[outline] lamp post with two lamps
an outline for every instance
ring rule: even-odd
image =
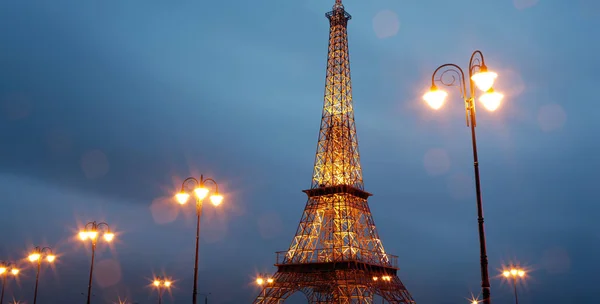
[[[0,304],[4,303],[3,302],[7,278],[10,275],[17,276],[19,272],[19,269],[15,267],[15,263],[0,261],[0,275],[2,278],[2,289],[0,295]]]
[[[490,288],[486,247],[480,177],[475,128],[476,124],[475,97],[475,87],[485,92],[479,99],[486,109],[493,111],[498,108],[503,97],[501,93],[495,92],[492,87],[498,74],[487,70],[482,52],[477,50],[471,54],[468,70],[468,78],[469,86],[466,85],[466,76],[464,72],[458,65],[450,63],[442,65],[436,69],[432,75],[431,86],[431,90],[423,96],[424,100],[434,109],[441,109],[448,94],[436,86],[436,82],[449,87],[453,86],[458,87],[464,101],[466,112],[466,125],[470,127],[471,133],[473,155],[477,205],[479,238],[480,248],[480,263],[482,282],[482,300],[483,304],[491,304]],[[439,72],[439,78],[435,79]]]
[[[523,269],[517,268],[510,268],[512,269],[503,271],[502,275],[510,281],[512,277],[512,281],[514,290],[515,299],[515,303],[518,304],[517,283],[517,279],[519,278],[523,278],[527,274],[526,273]]]
[[[153,281],[153,285],[157,288],[158,292],[158,304],[162,304],[162,295],[165,289],[171,288],[172,282],[164,277],[158,277]]]
[[[98,237],[101,232],[103,237],[106,242],[111,242],[114,238],[114,233],[112,233],[108,224],[104,222],[97,223],[95,220],[86,224],[83,231],[79,232],[79,238],[83,241],[87,240],[87,239],[91,240],[92,250],[91,262],[90,269],[88,286],[87,297],[87,304],[91,304],[91,294],[93,273],[94,267],[95,253]]]
[[[189,200],[190,196],[186,187],[187,185],[192,184],[194,187],[193,191],[196,198],[196,213],[197,217],[195,251],[194,273],[193,292],[193,304],[197,304],[197,298],[198,264],[199,244],[200,222],[203,205],[203,201],[209,193],[209,189],[205,187],[207,184],[211,184],[215,187],[214,194],[210,196],[210,200],[213,205],[217,206],[221,204],[224,198],[219,193],[218,184],[211,178],[204,178],[202,174],[199,179],[192,177],[186,178],[182,183],[181,189],[179,193],[177,193],[175,197],[179,204],[183,205]]]
[[[37,266],[36,277],[34,292],[34,299],[33,304],[36,304],[37,300],[37,295],[39,278],[42,260],[45,260],[50,263],[54,262],[56,258],[52,251],[51,247],[45,247],[41,248],[36,246],[28,258],[30,262],[37,262]]]

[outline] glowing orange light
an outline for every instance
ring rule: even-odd
[[[471,78],[475,83],[478,88],[482,91],[487,91],[492,88],[495,81],[495,79],[499,76],[494,72],[485,70],[475,74]]]
[[[521,278],[525,276],[526,274],[525,270],[518,268],[511,268],[511,269],[503,271],[502,275],[507,278],[512,277],[514,278],[521,277]]]
[[[187,203],[188,200],[190,195],[184,192],[181,192],[175,195],[176,199],[178,202],[178,203],[183,205],[183,204]]]
[[[108,242],[111,242],[114,238],[114,233],[108,232],[103,235],[104,239]]]
[[[37,253],[33,253],[28,256],[29,261],[34,262],[39,260],[41,256],[41,255]]]
[[[194,189],[195,195],[201,200],[205,198],[208,195],[209,191],[207,188],[201,187],[197,187],[199,188]]]
[[[211,195],[210,199],[212,204],[215,206],[217,206],[221,204],[223,200],[223,196],[218,194],[214,195]]]
[[[430,107],[436,110],[440,109],[443,105],[448,94],[448,93],[442,90],[439,90],[436,86],[432,86],[431,90],[425,94],[423,95],[423,99],[427,102]]]
[[[504,96],[503,94],[496,92],[492,89],[490,89],[484,94],[479,98],[480,102],[484,105],[485,108],[490,111],[494,111],[499,107]]]

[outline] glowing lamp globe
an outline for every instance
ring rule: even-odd
[[[484,94],[479,99],[486,109],[490,111],[494,111],[499,107],[504,96],[503,94],[493,91],[493,89],[490,89]]]
[[[184,204],[188,201],[190,195],[184,192],[181,192],[175,195],[176,199],[178,202],[178,203],[183,205]]]
[[[40,254],[36,253],[32,254],[31,253],[28,257],[29,261],[34,262],[39,260],[41,256]]]
[[[208,194],[209,190],[207,188],[201,187],[197,187],[199,188],[194,189],[195,195],[201,200],[205,198]]]
[[[447,92],[438,89],[434,87],[430,90],[430,91],[423,95],[423,98],[427,103],[430,107],[436,110],[440,109],[443,105],[446,97],[448,96]]]
[[[494,72],[484,70],[472,76],[471,78],[475,84],[480,90],[485,92],[492,88],[495,81],[495,79],[499,76]]]
[[[223,196],[218,194],[214,194],[216,195],[211,195],[210,199],[212,204],[215,206],[217,206],[221,204],[223,200]]]
[[[96,239],[97,235],[98,237],[98,232],[96,231],[88,231],[87,233],[87,237],[93,240]]]
[[[108,242],[111,242],[114,238],[114,233],[108,232],[103,235],[104,239]]]

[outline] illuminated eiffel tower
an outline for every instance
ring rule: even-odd
[[[263,289],[253,303],[282,303],[292,294],[299,291],[305,294],[309,303],[334,303],[338,304],[373,303],[373,295],[379,295],[388,303],[415,303],[397,275],[397,257],[386,253],[377,232],[367,201],[370,194],[364,189],[353,110],[347,34],[347,22],[352,18],[345,10],[341,0],[336,0],[332,10],[325,15],[330,20],[330,30],[324,104],[311,188],[303,191],[307,194],[308,200],[295,236],[288,250],[277,254],[277,272],[270,278],[263,280]]]

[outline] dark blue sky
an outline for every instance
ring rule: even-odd
[[[334,0],[262,1],[140,1],[6,0],[0,2],[0,244],[0,260],[23,258],[31,245],[51,245],[60,256],[56,269],[44,268],[38,293],[43,304],[83,302],[91,253],[74,239],[79,222],[106,220],[119,234],[112,250],[99,246],[94,291],[96,304],[127,296],[143,303],[155,300],[150,288],[145,287],[153,273],[163,273],[176,279],[172,302],[187,302],[191,296],[194,232],[193,212],[168,200],[181,179],[200,172],[219,181],[226,197],[221,209],[206,206],[201,229],[200,291],[213,293],[212,303],[248,303],[258,293],[251,281],[257,272],[273,271],[274,252],[288,248],[307,199],[301,190],[309,187],[321,113],[329,22],[324,17]],[[354,100],[366,189],[374,194],[369,203],[387,252],[400,256],[400,276],[418,303],[467,303],[464,298],[479,291],[479,260],[469,132],[457,91],[451,93],[448,106],[434,113],[420,100],[437,65],[452,62],[465,66],[473,49],[482,49],[489,67],[499,73],[496,89],[506,94],[502,107],[492,114],[479,107],[478,130],[483,193],[491,274],[497,275],[504,262],[519,261],[533,270],[520,295],[523,303],[593,303],[600,295],[595,283],[600,267],[596,260],[600,253],[597,196],[599,159],[596,70],[600,65],[596,30],[600,25],[600,4],[595,0],[400,1],[384,0],[344,0],[346,8],[354,17],[349,25]],[[24,269],[17,288],[12,282],[6,297],[32,301],[34,270]],[[496,303],[511,303],[511,288],[494,277],[491,290]],[[288,302],[302,301],[300,294]]]

